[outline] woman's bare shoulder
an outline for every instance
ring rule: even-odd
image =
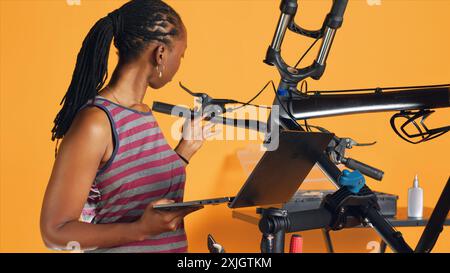
[[[73,136],[77,136],[85,138],[87,140],[91,139],[95,142],[101,141],[101,140],[105,141],[111,135],[110,122],[107,115],[103,110],[97,107],[91,106],[90,107],[86,107],[78,112],[75,117],[65,137],[63,138],[70,138]]]

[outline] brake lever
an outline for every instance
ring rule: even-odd
[[[200,99],[197,101],[201,104],[202,112],[209,112],[213,113],[222,114],[226,112],[232,108],[225,108],[225,105],[228,104],[239,103],[238,101],[230,99],[215,99],[209,96],[208,94],[200,92],[194,92],[189,89],[180,82],[179,83],[180,87],[185,91],[191,95]]]
[[[340,146],[344,148],[350,149],[354,146],[371,146],[377,143],[376,141],[369,143],[359,143],[354,140],[350,138],[341,138],[335,135],[334,136],[332,142],[331,141],[330,146],[337,147],[335,146]],[[322,132],[327,133],[331,133],[330,131],[322,127],[313,125],[309,125],[307,126],[312,127],[317,129]]]
[[[209,95],[205,93],[195,92],[194,92],[190,90],[186,87],[180,82],[179,81],[179,85],[181,88],[192,96],[197,97],[201,99],[202,99],[202,103],[204,102],[209,103],[212,99]]]
[[[359,143],[354,140],[350,138],[341,138],[344,139],[347,143],[347,148],[349,148],[349,149],[353,147],[354,146],[371,146],[377,143],[377,141],[372,142],[368,143]]]
[[[329,150],[332,160],[333,161],[338,164],[342,163],[342,161],[345,157],[345,151],[346,149],[350,149],[354,146],[370,146],[376,144],[376,141],[375,141],[371,143],[358,143],[354,140],[350,138],[340,138],[336,136],[335,136],[332,141],[331,141],[329,146]]]

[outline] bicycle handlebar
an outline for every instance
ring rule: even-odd
[[[209,117],[209,121],[218,124],[228,125],[236,127],[248,129],[265,132],[267,131],[267,123],[256,120],[244,119],[239,119],[229,118],[218,116]],[[185,107],[178,106],[170,104],[154,101],[152,108],[153,111],[175,116],[182,117],[188,117],[193,118],[201,115],[201,112],[195,112]]]
[[[381,181],[384,175],[383,171],[354,159],[350,158],[345,158],[342,163],[347,167],[354,170],[358,170],[363,174],[373,178],[374,179]]]
[[[208,120],[214,123],[219,124],[254,130],[261,132],[267,132],[267,123],[255,120],[243,119],[237,119],[227,118],[219,116],[214,116]],[[152,108],[153,111],[165,114],[181,117],[190,117],[191,119],[195,117],[200,116],[200,112],[195,112],[185,107],[154,101]],[[377,180],[381,180],[384,174],[384,172],[359,161],[350,158],[346,158],[344,164],[351,169],[358,170],[362,173]]]

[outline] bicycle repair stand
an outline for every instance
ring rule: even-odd
[[[290,233],[315,229],[339,230],[345,228],[360,225],[372,225],[367,219],[368,214],[375,209],[379,213],[379,208],[376,195],[365,185],[358,189],[359,185],[355,187],[357,176],[361,174],[357,172],[351,173],[345,170],[343,174],[344,179],[350,175],[349,184],[342,187],[334,193],[326,196],[319,209],[294,212],[290,214],[287,210],[276,208],[257,208],[257,213],[262,215],[259,224],[259,228],[262,233],[261,248],[261,253],[284,253],[285,239],[285,234]],[[430,252],[434,246],[441,232],[450,207],[450,178],[449,178],[416,248],[415,252]],[[412,252],[412,249],[404,241],[400,232],[394,230],[389,236],[397,239],[399,245],[403,244],[403,248],[411,250],[406,252]],[[363,176],[360,177],[364,180]]]

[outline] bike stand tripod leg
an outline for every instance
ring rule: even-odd
[[[261,214],[262,217],[259,223],[259,228],[262,234],[261,245],[261,253],[284,253],[285,241],[285,236],[287,225],[287,211],[285,210],[274,208],[258,208],[256,213]]]
[[[441,232],[442,232],[444,223],[449,212],[450,206],[450,176],[447,182],[435,207],[424,231],[416,247],[415,252],[423,253],[422,252],[427,253],[431,251],[435,244]]]
[[[324,239],[326,246],[327,252],[330,253],[334,253],[334,249],[331,238],[330,233],[330,231],[326,229],[322,229],[322,231]]]
[[[258,225],[262,234],[261,247],[261,253],[283,253],[285,244],[285,234],[288,233],[297,232],[316,229],[323,229],[328,228],[332,217],[331,213],[325,208],[314,209],[312,210],[299,211],[288,213],[287,210],[275,208],[258,208],[257,213],[262,215]]]
[[[374,229],[394,252],[407,253],[413,252],[413,250],[404,240],[401,233],[394,228],[375,208],[373,208],[366,211],[361,211],[361,216],[365,219],[365,223],[373,227]],[[325,152],[317,162],[320,168],[335,186],[339,188],[341,187],[338,182],[342,171],[334,164]],[[299,124],[295,124],[292,120],[284,118],[279,118],[280,126],[287,129],[305,131]]]
[[[273,245],[273,253],[284,253],[285,243],[285,234],[284,230],[280,230],[273,234],[274,238]]]
[[[386,251],[387,244],[382,240],[380,242],[380,253],[385,253]]]

